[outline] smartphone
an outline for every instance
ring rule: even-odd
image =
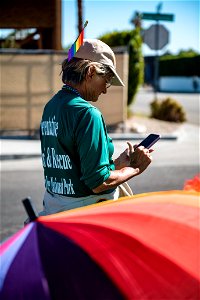
[[[152,147],[150,146],[153,146],[161,137],[160,135],[156,134],[151,134],[145,138],[141,143],[137,145],[135,149],[138,147],[143,146],[148,149]]]

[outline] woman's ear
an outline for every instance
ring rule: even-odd
[[[89,67],[86,74],[86,80],[91,80],[92,79],[96,72],[96,70],[94,66],[89,66]]]

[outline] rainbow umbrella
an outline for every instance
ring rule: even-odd
[[[108,300],[115,299],[153,299],[157,300],[166,299],[174,300],[195,299],[200,299],[200,268],[199,261],[200,246],[199,223],[199,193],[184,191],[169,191],[137,195],[130,198],[126,197],[116,201],[110,201],[44,217],[40,217],[28,225],[2,244],[0,253],[1,257],[0,299],[76,299]]]

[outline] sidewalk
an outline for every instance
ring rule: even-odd
[[[113,141],[119,141],[116,145],[120,145],[120,140],[124,146],[124,141],[130,140],[141,140],[146,137],[150,133],[157,133],[161,134],[161,139],[170,140],[174,140],[178,138],[180,130],[182,131],[184,124],[180,124],[168,122],[142,117],[135,116],[127,120],[123,126],[119,126],[111,129],[109,129],[109,134]],[[26,139],[23,137],[4,137],[0,141],[0,145],[1,149],[0,154],[0,160],[29,158],[40,157],[40,142],[38,138],[37,140],[28,138]],[[137,130],[140,132],[133,132]]]
[[[138,140],[142,139],[151,133],[156,133],[160,134],[162,139],[168,139],[166,140],[176,139],[178,138],[179,130],[182,128],[183,124],[174,123],[170,122],[163,121],[151,118],[138,116],[134,116],[131,118],[127,119],[125,123],[120,126],[119,126],[109,133],[113,140],[115,139],[120,140],[128,140],[126,139],[134,140]]]

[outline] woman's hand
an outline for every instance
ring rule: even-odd
[[[128,146],[128,147],[125,151],[121,153],[119,157],[114,161],[116,169],[115,170],[110,172],[110,176],[107,180],[97,187],[92,190],[95,194],[101,193],[109,189],[111,189],[115,188],[122,183],[138,175],[144,171],[148,166],[151,162],[152,159],[150,153],[154,150],[152,149],[148,150],[143,147],[140,147],[136,148],[137,145],[132,146],[131,143],[127,142]]]
[[[125,167],[130,167],[130,155],[133,151],[134,153],[134,148],[129,141],[128,143],[127,141],[128,147],[125,151],[120,154],[118,158],[114,160],[116,170],[119,170]]]
[[[133,165],[130,165],[130,164],[132,160],[132,155],[134,158],[134,162],[137,158],[136,156],[136,159],[134,154],[134,157],[133,154],[137,145],[134,145],[134,146],[129,142],[127,142],[128,146],[128,147],[125,151],[120,154],[118,158],[114,160],[116,170],[119,170],[125,167],[129,167]],[[147,153],[151,153],[155,150],[151,149],[145,149]],[[144,147],[140,147],[140,149],[142,148]]]
[[[128,148],[123,152],[121,153],[117,159],[116,158],[114,162],[116,170],[119,170],[125,167],[129,167],[130,165],[130,161],[129,150]]]
[[[142,146],[135,149],[136,145],[134,146],[132,146],[128,141],[127,143],[129,147],[130,164],[130,168],[131,167],[135,169],[139,169],[139,171],[138,175],[142,173],[149,165],[151,163],[152,159],[151,153],[153,152],[153,149],[147,149]]]

